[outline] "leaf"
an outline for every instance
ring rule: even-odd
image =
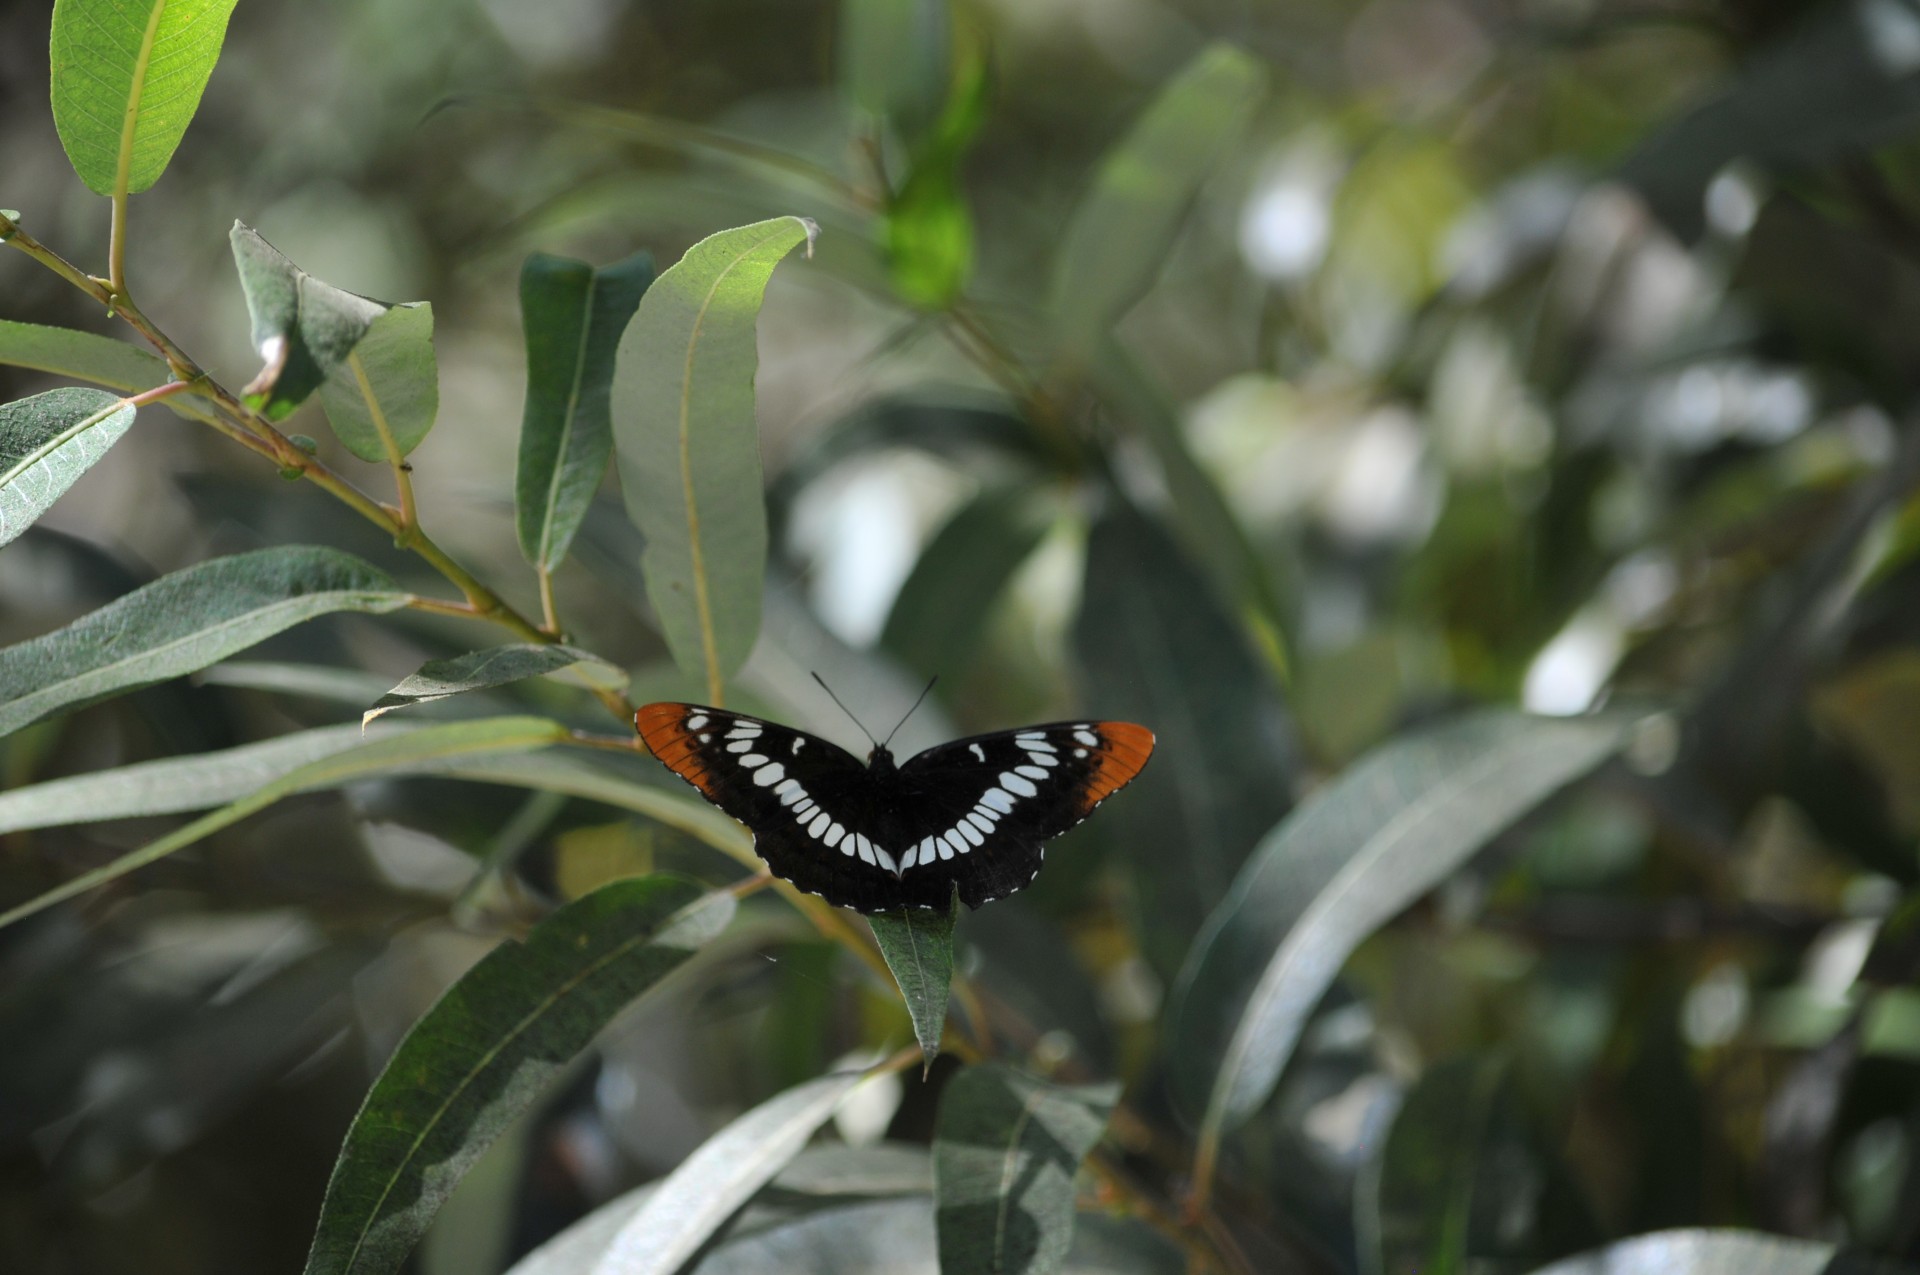
[[[363,561],[330,549],[292,545],[215,559],[160,578],[52,633],[0,650],[0,737],[47,715],[203,668],[305,620],[339,611],[382,613],[404,606],[409,599],[388,577]]]
[[[127,431],[136,416],[136,409],[118,397],[100,390],[61,388],[0,406],[0,545],[5,545],[34,522]]]
[[[387,678],[365,671],[320,665],[269,661],[229,660],[202,671],[196,679],[200,684],[234,687],[350,705],[358,707],[383,694],[390,686]]]
[[[154,862],[297,792],[340,786],[370,776],[416,772],[431,762],[478,753],[534,749],[565,741],[570,733],[564,725],[536,717],[501,717],[425,727],[373,740],[353,749],[327,755],[285,773],[260,788],[164,836],[0,914],[0,928]]]
[[[1101,716],[1137,721],[1157,733],[1156,757],[1123,798],[1125,816],[1102,822],[1101,830],[1123,850],[1142,908],[1143,952],[1164,978],[1172,977],[1202,924],[1227,893],[1248,853],[1288,806],[1296,762],[1290,722],[1267,674],[1187,559],[1161,528],[1135,512],[1118,508],[1094,526],[1088,547],[1085,591],[1073,641],[1091,693],[1088,708]]]
[[[1400,1109],[1369,1176],[1372,1188],[1355,1190],[1356,1232],[1373,1240],[1372,1247],[1362,1244],[1363,1269],[1394,1275],[1413,1275],[1426,1271],[1461,1271],[1508,1255],[1487,1248],[1488,1218],[1515,1219],[1532,1215],[1532,1198],[1508,1201],[1479,1198],[1501,1168],[1511,1166],[1511,1157],[1492,1154],[1496,1109],[1505,1068],[1489,1059],[1470,1058],[1441,1063],[1426,1072]]]
[[[1659,1231],[1622,1240],[1594,1252],[1558,1261],[1537,1270],[1533,1275],[1876,1275],[1893,1275],[1911,1268],[1839,1252],[1834,1245],[1729,1228],[1697,1228]]]
[[[285,418],[330,377],[388,308],[385,304],[338,289],[311,276],[282,254],[255,231],[236,221],[229,235],[251,322],[251,339],[265,366],[245,390],[246,402],[275,421]]]
[[[432,343],[433,318],[430,304],[421,302],[396,305],[376,317],[340,363],[332,367],[318,390],[331,428],[344,446],[358,458],[372,462],[396,463],[420,445],[435,422],[438,406],[437,368]]]
[[[941,110],[941,90],[947,83],[951,24],[948,0],[843,0],[839,8],[839,42],[837,66],[841,92],[851,106],[878,121],[890,122],[910,144],[935,121]]]
[[[712,702],[721,701],[725,679],[744,662],[757,637],[768,539],[752,385],[757,366],[756,319],[773,266],[814,231],[811,222],[788,216],[717,234],[699,242],[649,287],[618,348],[613,403],[618,462],[628,515],[646,540],[642,562],[649,596],[674,659],[689,675],[704,676]]]
[[[884,220],[887,265],[896,292],[911,304],[927,310],[943,310],[963,293],[973,267],[973,224],[961,187],[961,165],[986,115],[988,79],[984,57],[969,48],[956,74],[948,103],[924,140],[914,146],[909,174],[888,203]]]
[[[944,1029],[953,964],[953,934],[957,905],[957,893],[944,911],[921,908],[903,908],[899,912],[871,914],[867,919],[880,951],[895,978],[911,1018],[927,1069],[938,1052]]]
[[[932,1192],[932,1163],[928,1147],[900,1142],[882,1142],[861,1146],[827,1143],[803,1149],[770,1183],[779,1190],[815,1197],[915,1194],[926,1195]]]
[[[560,670],[584,662],[595,665],[604,679],[623,684],[625,673],[588,652],[560,644],[517,644],[486,649],[427,663],[389,691],[362,715],[363,725],[397,708],[431,702]]]
[[[971,1067],[952,1079],[942,1093],[935,1133],[935,1187],[941,1275],[1041,1275],[1058,1270],[1071,1247],[1075,1224],[1074,1180],[1081,1162],[1099,1141],[1120,1091],[1118,1083],[1070,1089],[1056,1086],[998,1065]]]
[[[159,179],[190,123],[219,55],[235,0],[55,0],[51,29],[52,107],[58,135],[76,172],[93,192],[105,196],[145,191]]]
[[[171,378],[166,363],[151,353],[125,342],[82,331],[0,319],[0,363],[43,371],[59,377],[83,380],[131,394],[165,385]],[[174,395],[161,404],[180,416],[211,421],[214,415],[192,396]]]
[[[533,928],[523,943],[504,942],[454,984],[410,1031],[376,1080],[350,1128],[330,1180],[306,1268],[307,1275],[376,1275],[399,1270],[438,1207],[493,1138],[532,1102],[614,1016],[725,929],[736,907],[728,893],[707,894],[693,881],[658,875],[612,883],[552,914]]]
[[[1552,719],[1495,711],[1478,713],[1396,739],[1369,754],[1311,798],[1262,840],[1196,944],[1184,971],[1169,1027],[1171,1078],[1176,1098],[1191,1110],[1202,1111],[1201,1142],[1212,1145],[1262,1103],[1275,1085],[1314,1007],[1360,940],[1459,868],[1515,820],[1610,757],[1623,743],[1628,722],[1622,718]]]
[[[1162,91],[1102,161],[1092,186],[1072,214],[1053,267],[1052,306],[1062,356],[1073,364],[1085,364],[1112,327],[1155,282],[1185,209],[1249,121],[1264,92],[1266,76],[1261,64],[1239,49],[1217,42],[1199,53]]]
[[[520,293],[527,350],[528,380],[516,483],[516,527],[522,552],[533,565],[550,573],[563,560],[603,476],[611,450],[610,397],[619,339],[654,276],[653,257],[644,251],[600,270],[578,261],[537,252],[527,257],[520,276]]]
[[[635,1215],[624,1225],[592,1269],[595,1275],[668,1275],[680,1269],[751,1196],[791,1160],[868,1072],[841,1072],[820,1077],[774,1096],[741,1116],[706,1141],[660,1184]]]

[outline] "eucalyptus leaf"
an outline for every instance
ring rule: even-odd
[[[425,438],[434,423],[438,408],[437,368],[432,343],[433,317],[430,305],[420,302],[396,305],[374,319],[343,359],[331,369],[318,390],[331,428],[345,447],[362,461],[394,463],[411,453]]]
[[[893,1141],[861,1146],[825,1143],[802,1150],[770,1183],[780,1190],[813,1197],[930,1194],[933,1187],[931,1156],[926,1146]]]
[[[894,976],[908,1010],[927,1068],[938,1053],[945,1023],[953,965],[954,927],[958,903],[955,895],[944,910],[905,907],[893,913],[874,913],[867,918],[880,951]]]
[[[261,550],[206,562],[156,580],[54,632],[0,650],[0,737],[53,713],[203,668],[305,620],[340,611],[380,613],[398,609],[410,599],[385,575],[364,562],[331,549],[293,546]]]
[[[5,545],[32,524],[123,436],[133,422],[137,410],[125,400],[101,390],[61,388],[0,406],[0,545]]]
[[[839,7],[838,76],[842,93],[852,107],[878,121],[889,123],[911,143],[933,124],[942,107],[941,94],[950,77],[948,69],[951,22],[948,0],[843,0]]]
[[[0,319],[0,363],[46,372],[58,377],[82,380],[131,394],[162,386],[172,378],[165,362],[155,355],[129,343],[83,331]],[[197,397],[175,394],[160,403],[179,416],[212,421],[213,415]]]
[[[1898,1275],[1910,1267],[1841,1252],[1832,1244],[1728,1228],[1696,1228],[1659,1231],[1622,1240],[1596,1251],[1558,1261],[1536,1270],[1533,1275]]]
[[[604,680],[624,682],[624,673],[593,654],[560,644],[518,644],[496,647],[429,662],[388,691],[363,714],[363,725],[397,708],[422,704],[553,672],[584,662],[595,665]]]
[[[229,238],[249,311],[252,343],[263,361],[263,369],[246,388],[247,401],[274,421],[284,418],[324,384],[389,307],[383,303],[353,294],[318,280],[294,264],[255,231],[236,221]]]
[[[235,0],[55,0],[51,27],[52,109],[59,137],[76,172],[91,191],[104,196],[142,192],[152,186],[164,171],[192,119],[219,56]]]
[[[710,1138],[666,1178],[622,1228],[592,1268],[593,1275],[672,1275],[700,1250],[736,1210],[785,1166],[835,1111],[867,1072],[840,1072],[823,1076],[778,1094],[745,1113]]]
[[[614,1016],[725,929],[736,907],[731,894],[706,894],[692,881],[660,875],[613,882],[548,916],[521,942],[504,942],[458,981],[410,1031],[376,1080],[347,1135],[328,1187],[306,1269],[307,1275],[377,1275],[398,1270],[459,1178],[509,1122],[529,1105]]]
[[[973,223],[961,184],[961,165],[986,116],[988,78],[984,57],[969,49],[955,77],[949,100],[925,138],[914,146],[908,175],[887,205],[884,223],[887,263],[895,289],[909,303],[932,311],[946,308],[963,293],[973,268]]]
[[[1116,323],[1156,280],[1187,206],[1241,133],[1264,94],[1266,75],[1260,63],[1231,45],[1213,44],[1197,55],[1161,92],[1102,161],[1094,183],[1073,212],[1054,263],[1051,304],[1063,358],[1084,365]]]
[[[521,431],[515,501],[517,534],[523,554],[537,567],[551,573],[565,557],[604,474],[612,446],[610,397],[619,339],[654,276],[653,257],[643,252],[598,270],[585,262],[535,252],[526,259],[519,279],[528,364],[528,385]]]
[[[390,678],[366,671],[321,665],[274,661],[229,660],[202,671],[196,678],[202,684],[247,689],[360,707],[389,690]]]
[[[1245,1119],[1271,1093],[1311,1013],[1353,949],[1374,930],[1455,871],[1522,815],[1606,761],[1624,742],[1629,721],[1619,717],[1559,719],[1488,710],[1399,737],[1364,757],[1272,830],[1256,849],[1194,947],[1169,1023],[1171,1078],[1176,1099],[1201,1116],[1203,1145]]]
[[[1500,1201],[1477,1199],[1486,1177],[1502,1163],[1490,1153],[1504,1068],[1497,1061],[1470,1057],[1438,1064],[1427,1072],[1404,1101],[1366,1179],[1367,1187],[1355,1191],[1356,1231],[1361,1237],[1363,1269],[1383,1275],[1409,1275],[1432,1270],[1462,1270],[1503,1255],[1477,1248],[1476,1219],[1525,1217],[1533,1200],[1521,1199],[1503,1211]]]
[[[1060,1270],[1072,1246],[1076,1216],[1074,1181],[1081,1162],[1100,1140],[1119,1093],[1118,1083],[1076,1088],[1060,1087],[996,1064],[969,1068],[951,1080],[942,1093],[936,1128],[934,1157],[940,1268],[942,1275],[1043,1275]]]
[[[757,364],[756,323],[765,287],[777,262],[814,233],[812,222],[785,217],[715,234],[697,244],[648,288],[619,346],[613,396],[613,418],[619,470],[629,516],[646,541],[642,562],[648,594],[673,657],[685,672],[705,678],[711,700],[721,700],[725,679],[745,661],[759,633],[767,535],[753,385]]]

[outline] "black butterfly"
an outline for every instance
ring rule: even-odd
[[[911,906],[945,909],[955,888],[969,908],[1013,894],[1035,878],[1043,861],[1042,842],[1064,833],[1141,772],[1155,746],[1152,732],[1128,722],[1052,723],[963,739],[925,750],[898,766],[884,745],[876,745],[865,764],[827,740],[774,723],[697,704],[662,702],[639,708],[634,721],[645,744],[660,761],[754,833],[756,849],[775,874],[831,903],[871,914]]]

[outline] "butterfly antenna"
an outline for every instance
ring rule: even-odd
[[[880,747],[885,748],[898,731],[913,714],[931,691],[937,682],[937,675],[930,679],[926,686],[903,717]]]
[[[859,720],[838,698],[817,672],[810,672],[813,678],[829,696],[833,701],[863,732],[875,747],[882,747]]]

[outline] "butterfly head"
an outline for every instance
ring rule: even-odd
[[[869,771],[876,775],[889,775],[897,771],[893,756],[884,744],[874,746],[868,757]]]

